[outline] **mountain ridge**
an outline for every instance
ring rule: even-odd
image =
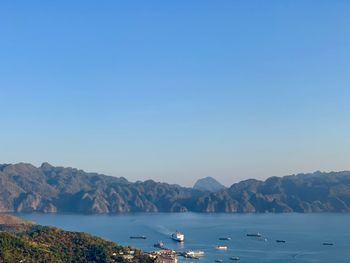
[[[162,183],[151,180],[131,182],[122,177],[116,177],[93,173],[69,167],[56,167],[44,162],[40,167],[24,163],[0,165],[0,212],[37,212],[52,213],[63,212],[86,213],[103,213],[108,214],[134,212],[208,212],[245,213],[286,212],[350,212],[350,171],[324,173],[318,171],[314,173],[292,175],[281,177],[270,177],[264,181],[260,180],[250,179],[233,184],[229,187],[213,193],[198,190],[173,184]]]

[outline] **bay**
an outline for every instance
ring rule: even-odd
[[[66,230],[87,232],[116,242],[122,245],[131,245],[149,252],[156,249],[152,246],[158,241],[163,241],[167,247],[177,251],[192,250],[203,250],[206,255],[197,262],[214,262],[217,258],[229,263],[230,256],[240,256],[240,262],[259,262],[263,263],[286,262],[350,262],[350,214],[298,214],[294,213],[280,214],[215,214],[193,213],[145,213],[110,215],[53,214],[43,214],[33,213],[31,214],[16,214],[22,218],[33,221],[39,224],[59,227]],[[185,233],[185,241],[183,244],[172,241],[170,235],[177,230]],[[247,237],[248,233],[262,233],[263,238]],[[228,247],[228,251],[219,251],[214,248],[218,245],[224,245]],[[146,240],[130,239],[130,236],[142,236],[147,236]],[[221,237],[232,237],[229,241],[218,240]],[[194,260],[186,260],[179,257],[179,262],[191,262]],[[324,246],[323,242],[331,242],[333,246]],[[285,240],[287,243],[277,243],[276,240]]]

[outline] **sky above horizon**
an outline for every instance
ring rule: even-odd
[[[264,178],[304,172],[342,170],[350,170],[350,1],[198,1],[36,1],[8,1],[0,2],[0,80],[1,102],[0,163],[28,162],[38,165],[46,161],[54,165],[75,167],[90,171],[125,177],[132,181],[149,179],[191,186],[198,178],[212,176],[227,185],[248,178]]]

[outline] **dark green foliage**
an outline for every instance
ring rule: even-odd
[[[15,231],[11,231],[10,226],[7,228],[8,232],[0,232],[0,262],[18,262],[25,259],[25,262],[129,262],[119,255],[119,252],[127,253],[128,249],[111,242],[84,233],[64,231],[60,229],[35,225],[30,225],[28,229],[22,232]],[[145,263],[152,262],[147,255],[136,249],[134,262],[143,262]],[[117,253],[118,256],[113,256],[113,253]]]

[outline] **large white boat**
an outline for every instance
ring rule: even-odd
[[[171,237],[172,237],[172,239],[178,242],[184,242],[184,234],[178,231],[174,232],[176,233],[173,233]]]

